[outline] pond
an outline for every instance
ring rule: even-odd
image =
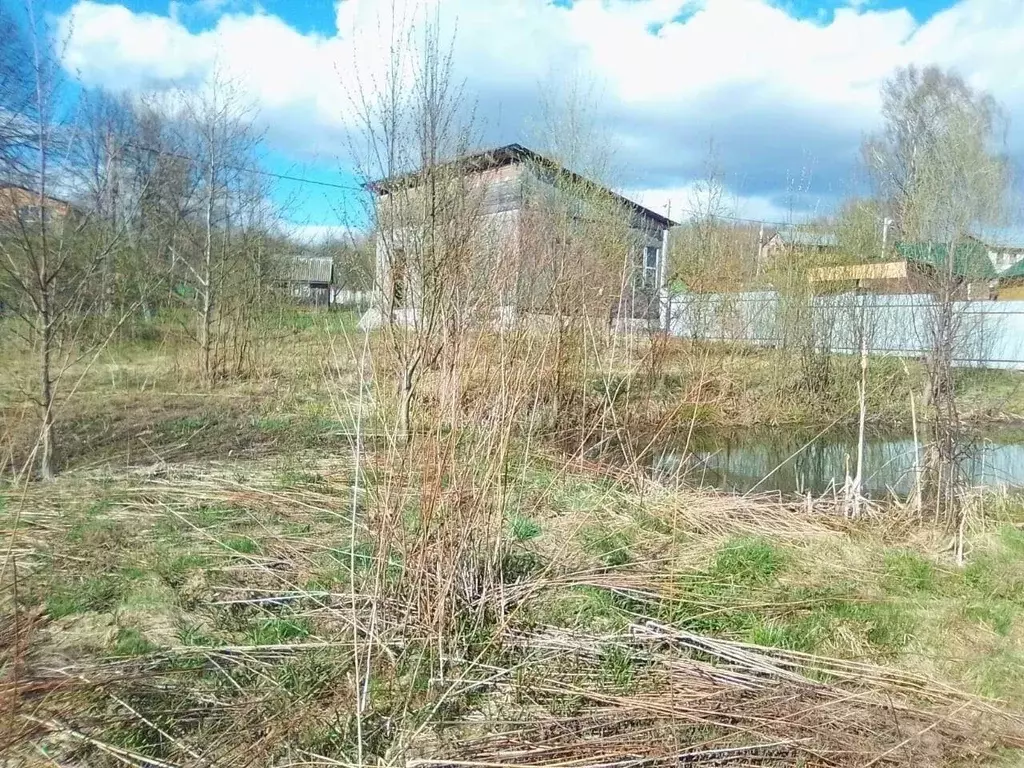
[[[790,428],[737,431],[703,431],[677,440],[656,445],[646,450],[641,461],[655,478],[664,481],[682,480],[692,484],[738,493],[778,491],[787,494],[824,494],[842,486],[848,470],[851,476],[856,473],[857,433],[844,430],[813,432]],[[963,468],[972,485],[992,487],[1024,487],[1024,431],[1019,428],[989,429],[978,437],[968,451]],[[878,498],[892,493],[905,497],[913,488],[915,469],[915,444],[911,434],[886,432],[869,434],[865,442],[864,495]],[[601,456],[607,460],[609,449],[602,449]]]

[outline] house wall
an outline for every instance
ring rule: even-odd
[[[567,233],[558,232],[553,220],[564,221],[566,216],[550,216],[551,204],[565,205],[564,197],[548,177],[526,163],[514,163],[472,174],[464,190],[478,217],[473,250],[474,258],[466,300],[514,311],[545,311],[556,281],[564,278],[558,267],[572,248],[578,249],[573,255],[586,259],[584,245],[568,246],[561,242]],[[611,286],[599,297],[613,314],[623,308],[630,316],[657,318],[662,294],[665,226],[637,211],[630,211],[628,238],[634,252],[630,269],[640,262],[645,245],[659,249],[651,286],[636,285],[630,276],[620,297],[621,275],[617,275],[614,291]],[[374,289],[375,303],[383,312],[389,309],[395,284],[385,239],[378,237],[376,247],[377,276]],[[395,204],[415,207],[419,198],[414,190],[406,190],[398,195],[378,197],[379,219],[399,221]],[[404,279],[405,304],[417,306],[423,289],[413,269]],[[579,218],[584,221],[592,219],[615,227],[611,217],[582,200]],[[399,226],[391,238],[394,248],[411,248]]]
[[[487,294],[492,303],[513,290],[514,281],[509,276],[510,267],[517,262],[522,200],[519,167],[514,165],[485,171],[472,175],[461,193],[452,194],[453,199],[461,195],[467,210],[474,218],[471,249],[473,262],[469,271],[470,279],[464,302],[469,305],[484,303]],[[400,226],[404,218],[394,205],[408,206],[415,210],[422,199],[415,190],[408,190],[397,196],[377,198],[379,220],[396,222],[388,238],[377,237],[375,246],[376,272],[373,291],[374,305],[386,312],[390,306],[397,276],[392,273],[393,260],[388,258],[388,248],[392,246],[407,251],[407,265],[403,281],[403,306],[413,307],[422,305],[422,281],[416,267],[415,251],[419,228],[415,222],[407,227]]]
[[[1004,301],[1019,301],[1024,300],[1024,282],[1020,282],[1015,280],[1007,284],[1000,284],[997,290],[997,300]]]
[[[37,209],[39,205],[39,194],[17,187],[0,187],[0,223],[9,224],[17,223],[19,216],[19,212],[23,212],[27,209]],[[44,207],[48,212],[51,219],[59,220],[65,218],[70,211],[70,204],[50,198],[44,198]]]
[[[529,286],[534,294],[550,295],[553,282],[560,277],[551,273],[557,265],[557,257],[552,259],[550,251],[561,246],[550,240],[566,238],[566,234],[555,231],[545,235],[545,229],[552,230],[551,222],[544,222],[546,212],[554,211],[555,230],[570,221],[579,221],[578,240],[582,251],[594,251],[594,241],[603,241],[604,250],[622,247],[616,241],[621,240],[626,247],[620,263],[588,265],[588,253],[574,254],[570,245],[564,258],[575,259],[585,280],[580,301],[604,306],[611,317],[622,316],[653,320],[658,318],[664,291],[665,225],[636,209],[626,208],[627,218],[621,222],[622,204],[599,195],[590,200],[585,192],[578,202],[567,198],[567,192],[560,188],[549,169],[526,166],[522,171],[525,210],[523,240],[527,242],[524,251],[533,250],[535,263],[529,271]],[[659,261],[653,266],[651,283],[645,286],[641,279],[645,246],[657,248]],[[524,253],[524,259],[530,259],[530,253]],[[587,311],[597,311],[595,305]]]

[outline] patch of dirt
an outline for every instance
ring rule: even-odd
[[[87,612],[64,617],[52,621],[39,632],[34,640],[33,651],[39,661],[44,663],[51,661],[60,664],[74,663],[84,658],[105,652],[115,637],[119,628],[112,612]]]

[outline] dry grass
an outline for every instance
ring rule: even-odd
[[[18,566],[18,629],[4,635],[5,750],[10,759],[142,765],[344,764],[415,759],[435,764],[628,765],[639,764],[942,765],[978,761],[998,746],[1017,747],[1024,720],[992,702],[962,692],[939,677],[902,671],[907,665],[848,661],[745,641],[739,616],[755,614],[768,626],[859,603],[863,596],[798,595],[784,590],[821,579],[816,554],[824,543],[856,549],[869,531],[833,515],[756,498],[729,507],[726,498],[631,485],[577,472],[528,474],[522,497],[533,499],[542,532],[522,542],[503,524],[503,570],[475,593],[468,582],[437,584],[437,564],[411,550],[382,563],[363,516],[352,520],[354,461],[305,458],[301,472],[273,460],[157,466],[125,472],[80,472],[7,498],[19,524],[8,562]],[[592,548],[588,526],[614,531],[638,525],[626,540],[631,560],[609,567],[606,550]],[[548,527],[565,503],[591,507],[570,530]],[[754,518],[775,529],[771,545],[747,545]],[[447,600],[444,624],[409,588]],[[894,660],[882,646],[846,645],[832,637],[835,652],[871,651]],[[466,574],[466,557],[452,574]],[[113,575],[105,589],[92,582]],[[359,509],[372,498],[358,492]]]
[[[1024,673],[1024,587],[1015,501],[969,530],[971,563],[963,572],[951,567],[945,536],[890,508],[850,522],[833,498],[787,501],[767,496],[736,497],[658,485],[638,462],[614,469],[581,459],[578,450],[603,424],[625,433],[631,426],[612,379],[641,369],[634,353],[583,335],[583,356],[603,387],[593,388],[581,370],[557,370],[548,337],[533,333],[465,336],[457,381],[429,370],[418,398],[423,427],[410,446],[394,434],[391,370],[380,356],[364,360],[357,339],[332,332],[280,345],[261,378],[182,395],[186,382],[166,367],[175,355],[129,359],[114,349],[101,376],[90,376],[65,430],[82,438],[55,484],[17,482],[0,494],[7,546],[2,573],[0,748],[11,765],[346,765],[420,763],[452,765],[967,765],[1019,747],[1024,701],[1012,686]]]

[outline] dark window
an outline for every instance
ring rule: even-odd
[[[648,246],[643,249],[640,276],[640,281],[643,288],[654,288],[658,286],[659,263],[659,256],[660,248],[652,246]]]
[[[405,254],[401,251],[397,251],[391,267],[391,277],[392,309],[403,308],[406,287],[405,283],[406,279],[405,268]]]

